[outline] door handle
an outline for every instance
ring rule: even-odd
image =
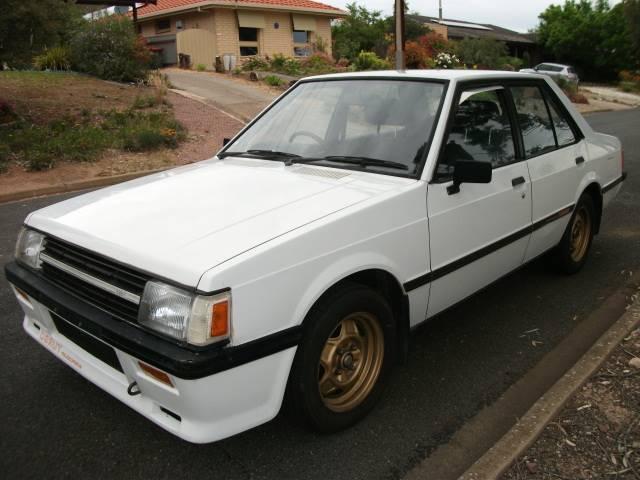
[[[515,178],[511,181],[513,187],[523,184],[526,182],[525,178],[522,176]]]
[[[585,160],[583,156],[578,156],[580,157],[575,158],[575,161],[576,165],[579,165],[585,162]]]

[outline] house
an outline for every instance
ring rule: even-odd
[[[239,60],[258,55],[269,56],[277,54],[300,57],[307,56],[316,48],[331,54],[331,19],[345,17],[346,12],[334,7],[311,0],[157,0],[157,4],[148,4],[138,8],[138,30],[152,47],[162,51],[163,64],[177,64],[179,54],[189,55],[192,65],[202,64],[213,70],[216,56],[233,55]]]
[[[534,40],[530,35],[521,33],[491,24],[482,24],[450,19],[443,19],[436,17],[416,15],[407,15],[412,19],[421,23],[428,27],[448,40],[461,40],[465,38],[488,38],[500,41],[505,43],[509,51],[509,55],[520,58],[527,58],[532,59],[538,55],[538,49]]]

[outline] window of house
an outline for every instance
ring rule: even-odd
[[[515,161],[515,149],[510,120],[506,107],[504,92],[501,87],[493,87],[488,89],[476,90],[470,90],[462,92],[458,106],[454,114],[453,122],[446,141],[442,156],[437,167],[437,177],[442,180],[449,178],[452,174],[455,163],[459,160],[489,161],[495,169]]]
[[[309,45],[310,37],[310,32],[303,30],[294,30],[293,33],[294,51],[294,55],[300,57],[310,56],[312,52],[311,46]]]
[[[156,21],[156,33],[160,33],[169,32],[171,29],[171,23],[170,19],[161,19]]]
[[[553,126],[546,104],[541,91],[537,86],[511,87],[512,96],[514,100],[525,149],[525,155],[527,159],[556,149],[556,144]]]
[[[309,32],[305,31],[298,30],[294,30],[293,33],[293,39],[294,43],[308,43],[309,41]]]
[[[239,27],[240,56],[249,56],[258,55],[259,51],[258,40],[258,30],[260,29],[255,28],[243,27]]]

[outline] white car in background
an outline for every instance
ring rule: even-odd
[[[543,74],[555,79],[562,78],[568,82],[578,85],[579,81],[579,78],[573,67],[566,65],[554,63],[541,63],[532,68],[520,69],[519,72],[526,73],[536,73]]]
[[[216,441],[268,421],[279,412],[284,399],[312,427],[329,433],[350,426],[365,416],[379,399],[396,362],[406,357],[409,330],[548,251],[561,271],[573,274],[582,268],[606,206],[621,188],[623,161],[619,139],[593,131],[552,80],[536,75],[496,72],[431,70],[342,74],[303,79],[281,96],[211,159],[72,198],[29,214],[17,244],[16,259],[4,269],[24,313],[24,330],[68,366],[165,429],[186,440],[197,443]]]

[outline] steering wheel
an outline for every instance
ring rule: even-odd
[[[324,143],[324,139],[321,137],[311,132],[307,131],[299,130],[301,131],[294,132],[290,137],[289,142],[292,142],[296,137],[301,136],[305,136],[310,138],[317,142],[320,145]]]

